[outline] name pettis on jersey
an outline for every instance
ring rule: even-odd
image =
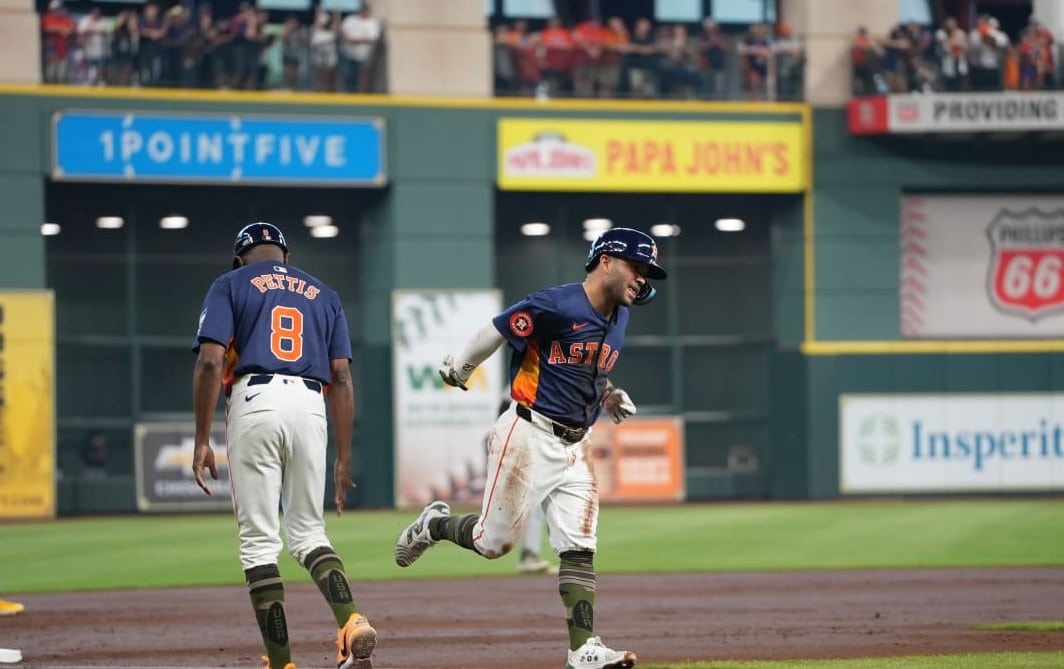
[[[264,293],[268,290],[287,290],[304,296],[309,300],[313,300],[320,293],[320,289],[316,286],[296,277],[279,274],[266,273],[252,277],[249,282],[258,289],[260,293]]]
[[[585,364],[590,365],[594,363],[600,345],[598,341],[578,342],[570,343],[568,356],[563,351],[562,342],[552,340],[547,364]],[[610,372],[615,364],[620,352],[619,350],[613,350],[609,344],[603,343],[601,353],[597,358],[599,366],[606,372]]]

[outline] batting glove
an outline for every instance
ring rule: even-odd
[[[459,388],[465,391],[469,391],[466,383],[473,369],[465,370],[458,370],[454,368],[454,356],[449,354],[444,359],[438,371],[443,381],[446,385]]]
[[[611,417],[614,423],[618,424],[637,412],[636,407],[627,393],[623,389],[615,388],[607,395],[603,401],[603,407]]]

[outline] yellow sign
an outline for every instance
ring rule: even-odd
[[[806,147],[802,122],[720,122],[573,120],[545,119],[500,119],[497,131],[497,180],[501,190],[768,193],[799,193],[807,188]]]
[[[0,291],[0,519],[55,517],[54,299],[51,291]]]

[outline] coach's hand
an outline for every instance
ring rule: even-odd
[[[438,371],[444,383],[447,385],[460,388],[464,391],[468,391],[467,382],[472,370],[459,370],[454,368],[454,359],[453,355],[448,354],[444,359]]]
[[[215,459],[213,450],[210,445],[209,441],[204,441],[195,444],[192,468],[196,483],[208,496],[212,496],[212,492],[210,487],[206,481],[204,475],[205,470],[209,471],[211,478],[218,481],[218,475],[215,463]]]
[[[349,459],[342,460],[338,457],[334,463],[334,472],[333,470],[335,492],[334,501],[335,503],[337,516],[341,517],[346,500],[346,494],[349,489],[353,489],[355,485],[350,475],[349,466]]]
[[[614,423],[618,424],[637,412],[636,407],[624,389],[614,388],[606,396],[603,401],[603,407],[611,417]]]

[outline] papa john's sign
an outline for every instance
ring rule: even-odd
[[[807,188],[805,131],[802,122],[715,122],[541,119],[500,119],[497,128],[497,180],[501,190],[668,192],[727,192],[798,193]]]

